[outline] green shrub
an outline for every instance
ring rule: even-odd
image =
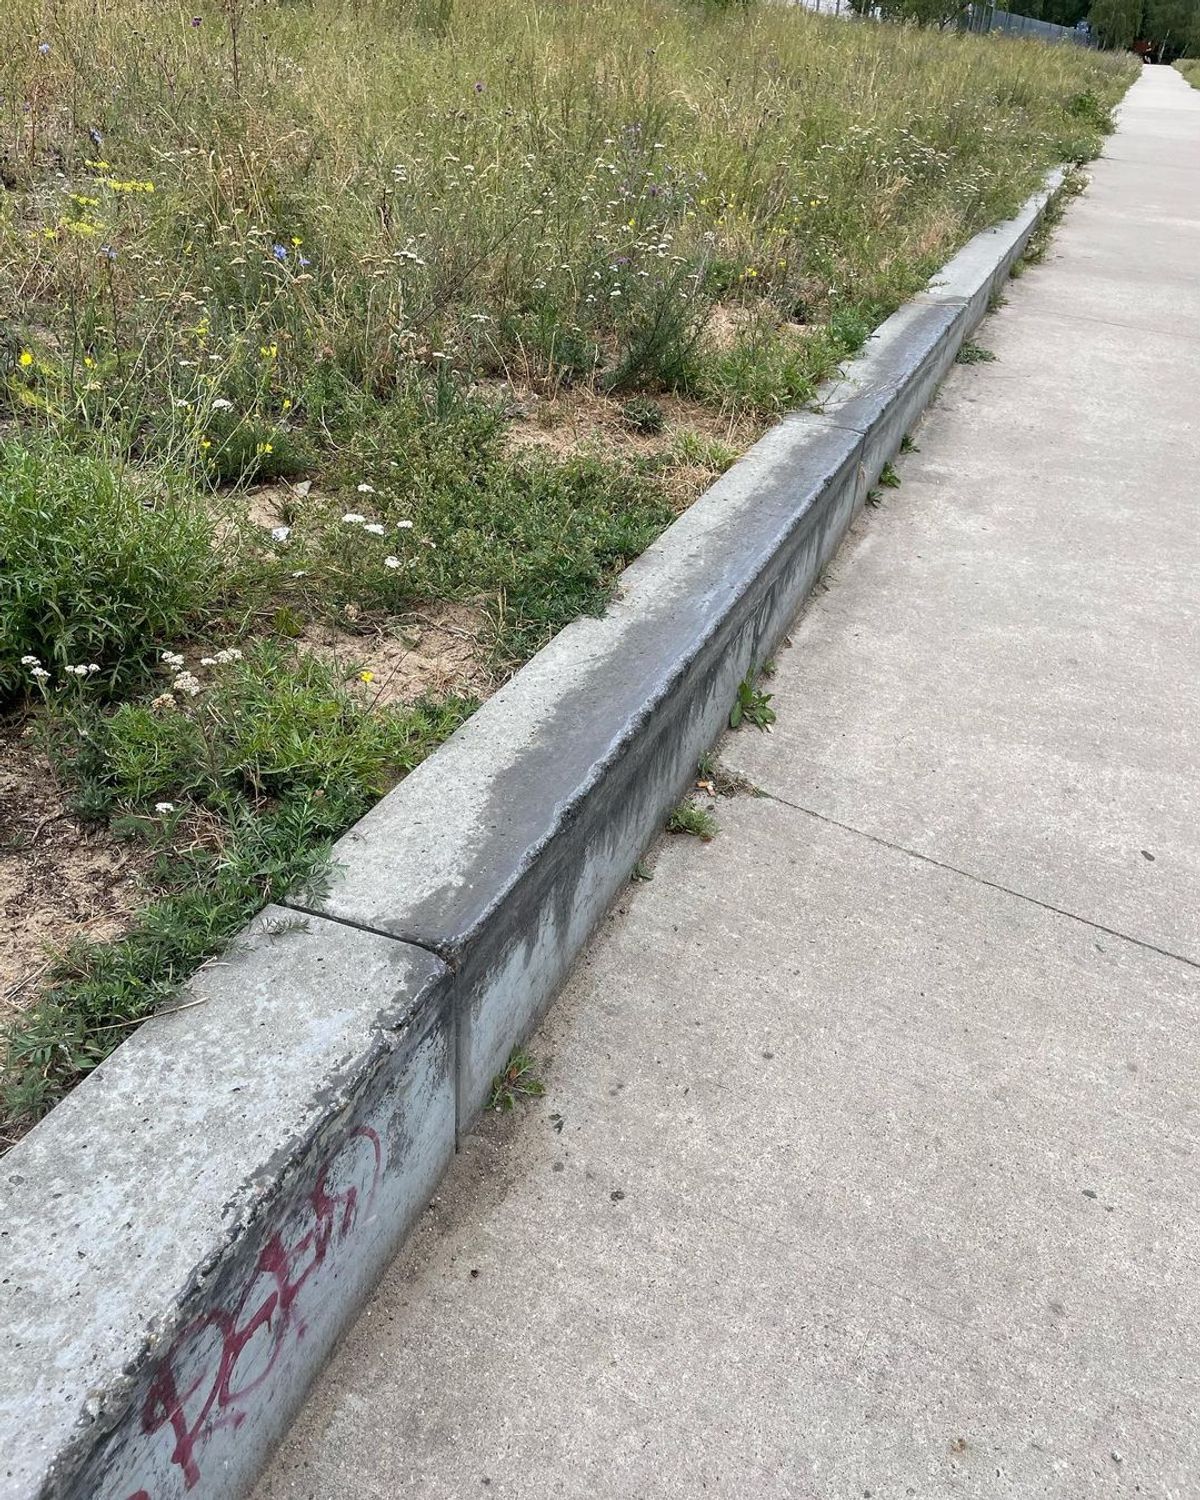
[[[211,594],[218,575],[213,526],[191,492],[162,475],[142,473],[135,479],[99,459],[77,455],[62,445],[10,445],[0,448],[0,701],[30,681],[26,655],[55,675],[70,665],[97,664],[97,681],[107,689],[133,680]]]
[[[661,405],[652,399],[644,396],[636,396],[625,402],[621,408],[621,415],[623,422],[641,435],[654,435],[660,433],[664,426],[664,413]]]

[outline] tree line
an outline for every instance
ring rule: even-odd
[[[1000,9],[1070,28],[1085,23],[1103,49],[1126,49],[1136,46],[1156,62],[1171,62],[1182,56],[1200,56],[1200,0],[1006,0],[997,0]],[[849,0],[854,9],[862,13],[874,13],[888,19],[945,27],[958,23],[967,8],[963,0]]]

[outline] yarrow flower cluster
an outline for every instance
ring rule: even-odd
[[[40,684],[48,680],[52,675],[50,671],[44,667],[35,655],[27,654],[20,658],[20,664],[28,668],[33,679]],[[99,673],[101,669],[98,663],[69,665],[64,668],[65,675],[81,679],[89,678]]]
[[[349,526],[360,526],[365,533],[381,538],[387,534],[387,527],[379,521],[368,521],[364,514],[357,512],[346,512],[341,518],[343,524]],[[398,556],[389,554],[382,559],[383,566],[390,571],[398,570],[404,566],[403,560]],[[402,532],[414,530],[414,523],[411,519],[401,519],[395,523],[397,530]],[[359,493],[375,493],[374,487],[364,481],[356,486]],[[433,548],[436,544],[428,539],[422,539],[426,546]]]
[[[204,685],[194,672],[187,668],[185,657],[179,652],[163,651],[160,658],[175,674],[172,681],[172,691],[161,694],[152,701],[151,707],[155,710],[166,710],[177,706],[176,693],[194,698],[202,691]],[[216,667],[243,660],[243,652],[236,647],[222,648],[213,655],[201,657],[198,664],[202,668]]]

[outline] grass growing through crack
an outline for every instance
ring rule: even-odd
[[[683,801],[670,814],[665,825],[666,832],[673,834],[683,834],[696,837],[705,842],[712,841],[718,830],[718,825],[713,814],[690,801]]]
[[[319,869],[328,840],[451,730],[469,707],[455,696],[383,710],[301,649],[314,621],[369,639],[430,600],[469,603],[486,613],[488,659],[503,674],[579,613],[604,609],[617,574],[778,410],[799,403],[970,234],[1012,211],[1051,162],[1093,154],[1131,66],[1088,52],[828,21],[791,8],[590,0],[568,8],[525,0],[292,0],[288,5],[198,4],[195,17],[143,0],[9,0],[0,26],[0,709],[37,720],[77,815],[149,842],[157,856],[152,902],[124,940],[105,949],[71,948],[10,1040],[6,1104],[22,1120],[40,1113],[264,901]],[[555,414],[578,399],[595,415],[582,439],[562,440]],[[542,424],[558,442],[534,448],[513,439]],[[274,514],[265,525],[254,502],[270,485]]]
[[[520,1101],[543,1097],[546,1091],[545,1083],[538,1071],[538,1066],[534,1058],[521,1047],[515,1045],[503,1070],[493,1079],[488,1100],[488,1109],[503,1112],[511,1112]]]
[[[961,346],[956,355],[956,362],[960,364],[969,365],[994,362],[997,357],[994,352],[967,339]],[[881,475],[881,484],[886,482]]]

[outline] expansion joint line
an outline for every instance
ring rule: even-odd
[[[792,810],[885,848],[971,881],[982,886],[1010,896],[1046,911],[1069,919],[1096,931],[1196,969],[1200,970],[1200,961],[1103,924],[1009,886],[859,828],[791,801],[775,793],[760,789],[760,794]]]

